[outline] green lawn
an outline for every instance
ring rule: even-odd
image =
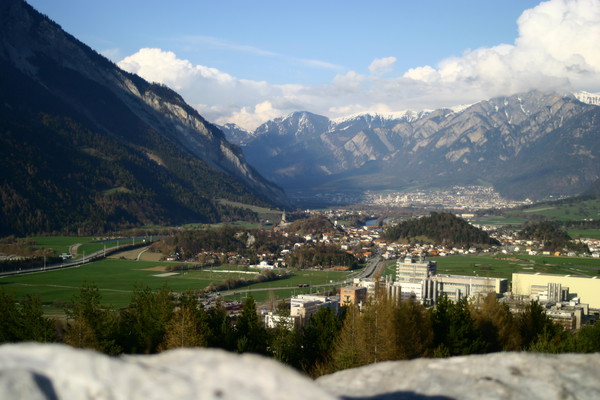
[[[552,256],[530,256],[526,255],[504,256],[495,257],[490,255],[484,256],[457,256],[439,257],[434,259],[438,265],[438,274],[450,274],[463,275],[484,276],[511,279],[513,272],[536,272],[554,274],[566,274],[586,276],[597,276],[600,269],[600,260],[596,259],[588,258],[556,257]]]
[[[204,288],[212,282],[218,283],[226,279],[251,279],[253,275],[243,273],[219,272],[219,270],[196,270],[178,271],[173,275],[165,277],[155,276],[167,273],[167,271],[151,270],[163,266],[186,265],[182,263],[138,261],[114,259],[104,259],[80,267],[0,278],[0,287],[20,298],[28,294],[39,295],[46,306],[49,312],[56,312],[56,304],[69,302],[85,282],[97,285],[101,292],[103,304],[121,308],[128,305],[135,285],[147,286],[155,290],[167,284],[171,291],[179,292]],[[289,297],[292,292],[310,292],[315,285],[343,280],[352,273],[347,272],[333,271],[293,271],[287,279],[251,285],[239,289],[240,294],[248,288],[259,288],[284,287],[291,288],[277,293],[278,298]],[[267,298],[268,290],[252,294],[258,300]],[[310,284],[309,288],[296,289],[297,284]],[[232,271],[233,266],[223,267]]]
[[[53,249],[57,255],[64,253],[68,254],[70,250],[74,251],[74,257],[77,258],[94,253],[101,250],[118,246],[137,244],[144,240],[149,242],[149,238],[126,238],[101,241],[97,241],[92,237],[60,236],[42,236],[27,238],[35,242],[35,247],[40,248],[46,248]],[[79,246],[71,248],[74,244]]]
[[[566,231],[571,237],[575,239],[580,238],[587,238],[600,239],[600,229],[570,229]]]
[[[91,242],[94,239],[91,237],[85,237],[63,236],[43,236],[39,237],[32,237],[28,238],[36,243],[34,247],[43,248],[49,248],[54,250],[58,254],[65,253],[69,253],[69,247],[75,244]]]
[[[473,219],[473,223],[477,224],[486,225],[500,226],[511,225],[520,225],[524,223],[525,219],[513,217],[493,215],[494,216],[484,216]]]

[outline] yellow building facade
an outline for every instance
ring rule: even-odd
[[[536,273],[512,273],[512,292],[516,295],[525,295],[529,296],[537,294],[550,284],[559,284],[564,288],[568,288],[568,293],[571,298],[575,297],[579,298],[579,302],[588,304],[590,308],[600,309],[600,280],[593,277],[583,277],[567,275],[544,274]]]

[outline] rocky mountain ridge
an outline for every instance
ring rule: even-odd
[[[228,142],[221,131],[203,118],[176,93],[165,86],[149,83],[137,76],[126,72],[73,37],[21,0],[5,0],[0,5],[0,82],[1,144],[4,163],[0,184],[3,189],[1,231],[24,233],[34,224],[39,231],[62,229],[86,217],[74,216],[71,206],[84,215],[95,209],[97,221],[87,226],[112,218],[114,226],[145,224],[219,220],[225,211],[218,198],[284,207],[289,203],[282,189],[266,180],[247,163],[239,147]],[[60,205],[57,196],[68,199]],[[52,209],[47,208],[48,202],[54,204]]]
[[[365,114],[349,118],[334,120],[306,112],[299,112],[267,122],[244,136],[238,129],[235,138],[226,127],[224,133],[242,147],[250,163],[269,178],[291,191],[299,187],[309,190],[347,190],[400,189],[408,187],[437,187],[477,183],[493,186],[509,198],[542,198],[549,195],[573,195],[583,191],[600,176],[600,171],[596,159],[600,154],[597,136],[600,129],[600,108],[594,104],[595,96],[534,92],[496,98],[459,108],[435,110],[389,117]]]

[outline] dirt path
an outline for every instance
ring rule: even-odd
[[[147,261],[160,261],[164,254],[158,253],[154,253],[149,251],[149,246],[140,248],[127,251],[119,252],[112,254],[108,258],[114,259],[118,259],[123,258],[128,260]]]
[[[75,243],[77,244],[72,244],[69,248],[69,253],[70,255],[75,256],[77,253],[78,249],[81,245],[81,243]]]

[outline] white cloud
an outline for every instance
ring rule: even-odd
[[[219,124],[234,123],[242,127],[255,127],[267,121],[278,117],[282,115],[282,111],[275,109],[269,101],[265,101],[256,105],[255,105],[253,109],[250,107],[244,107],[239,111],[234,112],[229,116],[222,117],[214,122]]]
[[[390,72],[397,61],[396,57],[384,57],[386,58],[381,58],[373,60],[369,66],[369,70],[372,74],[377,75],[382,75],[388,72]]]
[[[465,51],[462,56],[442,60],[436,65],[416,66],[396,77],[382,76],[391,71],[397,61],[395,57],[375,59],[369,66],[370,76],[351,71],[345,71],[337,65],[315,60],[294,59],[296,63],[339,71],[329,84],[317,86],[295,85],[279,85],[237,78],[217,69],[192,63],[178,58],[174,53],[158,49],[143,49],[119,62],[119,66],[148,80],[163,83],[176,90],[206,118],[217,123],[234,122],[249,130],[268,120],[294,111],[305,110],[332,117],[338,117],[367,111],[384,113],[407,109],[420,110],[470,103],[499,95],[507,95],[532,89],[582,89],[594,92],[600,89],[600,0],[550,0],[524,12],[518,20],[519,35],[513,44],[501,44],[491,47]],[[256,52],[273,57],[286,57],[243,45],[239,51]],[[222,46],[237,46],[210,38],[203,38]]]
[[[585,89],[594,91],[600,89],[600,16],[600,3],[596,0],[552,0],[525,11],[518,20],[519,36],[513,45],[503,44],[494,47],[465,52],[462,57],[443,60],[436,68],[427,66],[410,69],[403,76],[432,86],[440,85],[453,87],[457,90],[489,96],[507,94],[534,89]]]

